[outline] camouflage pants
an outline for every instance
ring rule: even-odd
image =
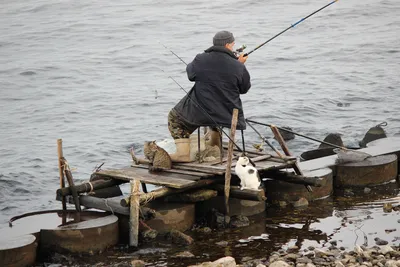
[[[173,139],[178,139],[189,138],[191,133],[193,133],[199,126],[186,123],[181,120],[180,119],[177,115],[175,110],[173,109],[169,112],[168,117],[168,128]]]

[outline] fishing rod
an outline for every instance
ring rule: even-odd
[[[338,1],[339,0],[333,0],[333,1],[324,6],[317,10],[305,17],[301,19],[284,30],[274,36],[258,46],[252,50],[247,53],[244,54],[245,57],[249,55],[263,46],[269,42],[276,38],[290,29],[293,28],[313,15],[326,8],[334,3]]]
[[[328,145],[332,147],[338,148],[342,149],[347,150],[347,148],[343,147],[333,144],[323,141],[310,137],[303,135],[299,133],[294,132],[290,130],[276,126],[274,126],[280,130],[288,132],[305,138],[308,139],[321,143]],[[248,124],[249,125],[250,125],[249,122],[256,124],[262,125],[264,126],[271,127],[271,124],[263,123],[255,121],[249,119],[245,119]]]
[[[268,141],[268,139],[261,135],[261,133],[252,125],[246,120],[247,124],[254,130],[263,141],[267,143],[270,148],[273,149],[276,154],[281,158],[283,158],[283,157],[279,151]]]

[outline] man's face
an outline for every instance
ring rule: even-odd
[[[233,48],[235,44],[235,42],[231,42],[233,43],[229,43],[225,45],[226,48],[232,51],[233,51]]]

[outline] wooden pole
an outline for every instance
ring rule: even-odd
[[[230,134],[230,138],[228,146],[227,164],[226,168],[225,179],[225,210],[227,215],[229,215],[229,195],[230,191],[231,173],[231,169],[233,153],[233,148],[234,144],[233,144],[232,140],[235,140],[235,134],[237,125],[238,115],[238,109],[234,109],[233,111],[231,127]]]
[[[58,163],[59,171],[60,183],[60,187],[61,189],[65,187],[65,181],[63,169],[64,168],[63,163],[63,156],[62,143],[62,139],[58,139],[57,141],[58,153]],[[66,210],[66,200],[64,195],[62,198],[62,209],[65,210]]]
[[[74,200],[75,207],[78,212],[81,212],[81,207],[79,201],[79,195],[74,184],[73,177],[70,169],[68,164],[66,160],[64,159],[63,161],[65,177],[66,177]]]
[[[137,247],[138,245],[139,223],[139,212],[140,208],[139,199],[139,193],[140,181],[137,179],[135,179],[130,181],[131,187],[130,209],[130,227],[129,245]]]
[[[275,125],[271,125],[270,127],[275,137],[279,143],[286,156],[292,156],[285,142],[278,129]],[[298,175],[304,176],[303,173],[299,167],[297,161],[295,161],[292,167]],[[313,191],[310,185],[305,185],[308,191],[311,192]]]

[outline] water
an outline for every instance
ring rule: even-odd
[[[162,42],[189,63],[197,53],[209,47],[216,30],[227,29],[233,31],[237,45],[245,43],[251,49],[328,2],[295,0],[288,2],[276,1],[209,1],[47,1],[2,1],[0,12],[0,104],[2,108],[0,120],[0,228],[7,227],[8,218],[21,213],[45,209],[60,208],[60,203],[55,200],[55,191],[58,187],[57,138],[63,138],[64,155],[71,165],[76,183],[87,180],[94,167],[105,162],[104,168],[127,166],[130,162],[129,147],[134,146],[139,154],[144,140],[161,140],[169,137],[167,126],[167,113],[185,93],[167,76],[172,76],[188,90],[192,84],[186,79],[185,66],[158,42]],[[400,117],[397,100],[400,96],[397,86],[400,82],[399,17],[400,2],[395,0],[366,0],[362,1],[339,1],[286,33],[251,55],[246,64],[252,78],[252,89],[242,98],[246,116],[263,122],[292,127],[294,131],[320,139],[332,132],[340,132],[346,145],[357,145],[369,128],[383,121],[389,122],[386,130],[389,136],[400,135]],[[297,155],[306,150],[316,148],[318,144],[301,138],[297,138],[289,143],[289,148]],[[250,129],[246,131],[247,142],[258,142],[257,136]],[[263,135],[271,136],[270,132],[263,129]]]

